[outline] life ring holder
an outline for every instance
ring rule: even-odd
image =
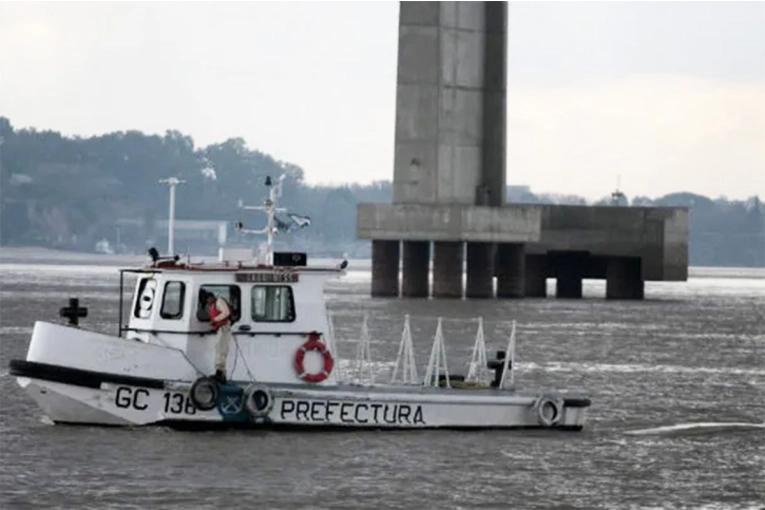
[[[308,334],[308,340],[297,349],[295,356],[295,368],[298,378],[306,382],[315,384],[325,381],[332,371],[334,366],[334,360],[326,344],[321,342],[319,333],[315,331]],[[323,367],[321,371],[317,373],[307,373],[304,366],[304,362],[305,354],[309,351],[315,351],[320,353],[323,358]]]
[[[546,395],[542,395],[535,401],[534,406],[540,424],[546,427],[553,427],[559,424],[563,417],[564,405],[563,399],[553,397]]]
[[[246,410],[252,419],[265,417],[270,413],[274,406],[274,400],[271,392],[266,385],[259,384],[250,384],[244,391],[244,401]]]

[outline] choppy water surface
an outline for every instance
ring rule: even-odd
[[[99,266],[60,266],[0,264],[0,446],[0,508],[192,508],[347,509],[524,508],[759,508],[765,507],[765,429],[745,425],[765,422],[765,279],[700,277],[681,284],[647,284],[645,302],[605,302],[603,282],[585,282],[584,300],[446,301],[373,299],[368,296],[369,274],[361,270],[328,287],[327,298],[334,313],[342,358],[353,359],[363,313],[368,311],[378,378],[388,377],[400,340],[404,313],[409,313],[421,373],[427,359],[438,316],[445,316],[444,333],[452,372],[463,372],[470,356],[477,324],[468,319],[484,316],[489,349],[503,348],[509,329],[506,319],[518,320],[518,385],[530,389],[553,388],[583,393],[594,400],[587,428],[581,433],[412,431],[392,432],[223,432],[183,433],[162,428],[124,429],[51,426],[7,374],[8,360],[25,356],[34,319],[58,320],[57,309],[76,295],[90,310],[84,325],[107,333],[116,330],[118,276],[114,268]]]

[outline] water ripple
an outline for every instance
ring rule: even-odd
[[[687,284],[647,283],[645,302],[603,301],[603,282],[586,281],[584,300],[456,301],[373,299],[368,294],[369,277],[361,272],[328,286],[328,308],[340,312],[335,321],[343,373],[354,378],[354,356],[364,312],[368,314],[375,374],[381,381],[390,375],[400,341],[404,314],[411,314],[413,343],[421,375],[428,357],[438,316],[445,317],[444,333],[451,371],[463,372],[472,352],[477,316],[485,317],[486,340],[491,352],[506,347],[510,319],[518,320],[517,385],[530,391],[554,388],[586,394],[593,400],[588,426],[580,434],[543,431],[424,431],[337,433],[276,433],[266,432],[182,433],[163,428],[115,429],[52,426],[7,374],[8,361],[25,355],[35,319],[58,320],[58,308],[75,295],[90,309],[84,327],[111,334],[118,313],[115,268],[72,266],[66,267],[0,264],[0,455],[0,495],[4,508],[166,508],[373,509],[488,508],[747,509],[764,507],[765,434],[758,428],[737,427],[730,424],[761,424],[765,415],[765,280],[741,278],[692,278]]]

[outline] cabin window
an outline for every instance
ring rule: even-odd
[[[137,292],[137,297],[135,305],[134,314],[135,318],[146,319],[150,318],[155,298],[157,283],[155,279],[151,278],[144,278],[139,281]]]
[[[293,322],[295,319],[295,312],[293,295],[291,286],[256,286],[252,287],[251,304],[252,319],[257,322]]]
[[[181,319],[183,315],[183,310],[185,291],[185,283],[178,281],[171,281],[166,283],[164,289],[162,306],[160,312],[160,316],[164,319]]]
[[[231,309],[231,319],[233,323],[239,320],[241,316],[241,294],[239,286],[233,285],[202,285],[198,297],[197,320],[204,322],[209,322],[209,316],[204,298],[207,292],[211,292],[218,297],[223,297],[228,303]]]

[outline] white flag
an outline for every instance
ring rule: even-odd
[[[310,225],[311,221],[309,217],[291,213],[287,215],[298,228],[303,228]]]

